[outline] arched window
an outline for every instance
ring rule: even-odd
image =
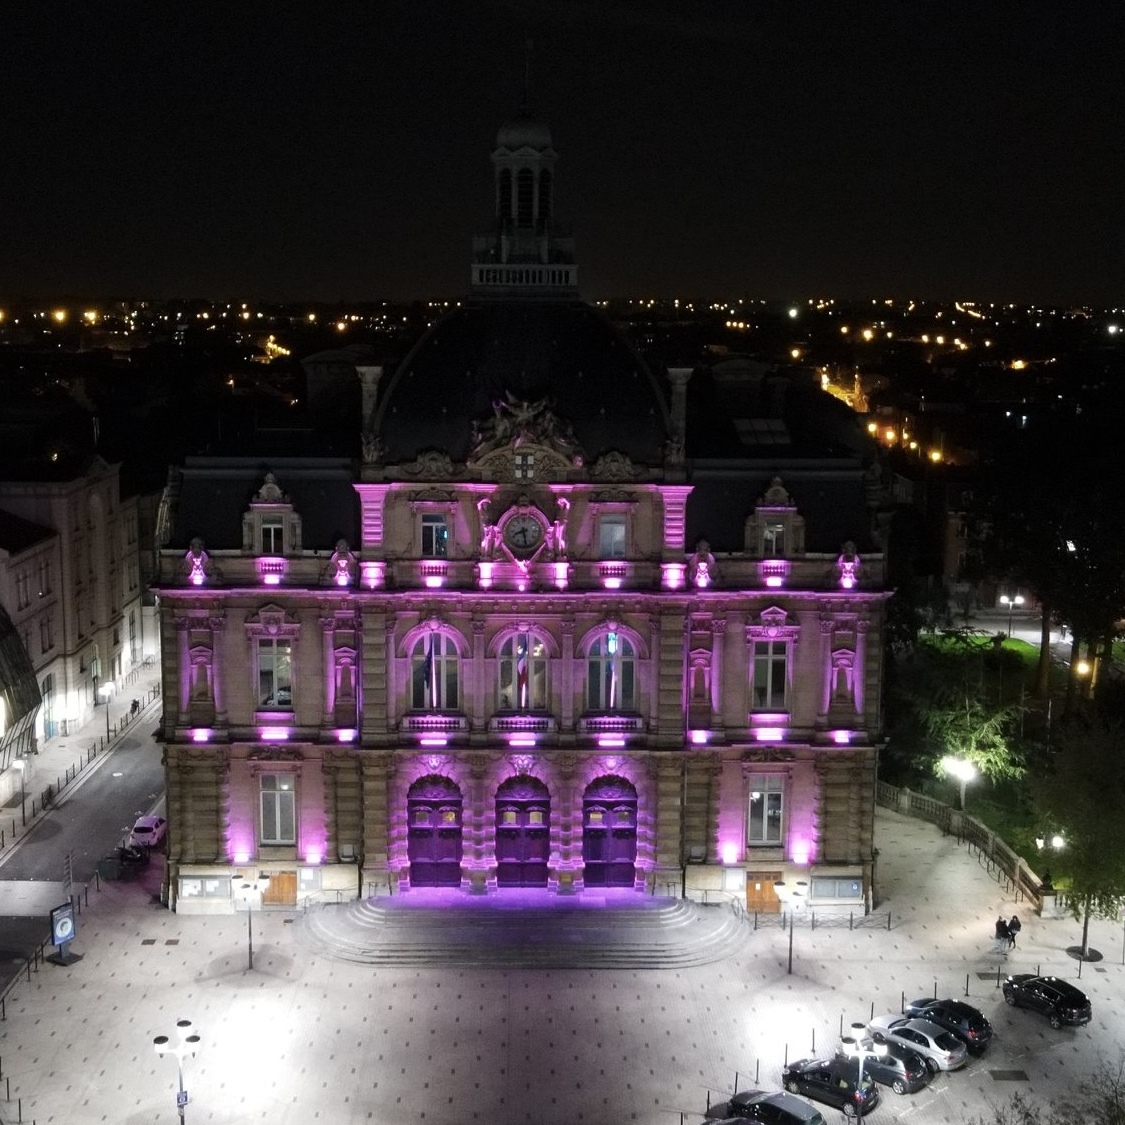
[[[411,659],[412,683],[411,708],[418,710],[456,710],[459,705],[459,658],[456,646],[452,639],[440,633],[434,632],[421,637],[414,646]]]
[[[547,678],[547,649],[542,640],[530,633],[518,633],[507,639],[501,647],[499,655],[499,707],[503,710],[544,710],[548,707]]]
[[[551,193],[552,183],[552,178],[549,170],[545,169],[540,172],[538,197],[538,221],[541,227],[546,225],[551,221],[552,205]]]
[[[635,710],[635,654],[632,646],[626,638],[617,632],[609,632],[592,642],[588,654],[588,680],[587,705],[590,710],[600,711]]]
[[[517,220],[519,225],[524,227],[531,226],[533,222],[534,202],[534,179],[533,172],[527,168],[522,168],[517,175]]]
[[[503,226],[510,223],[512,215],[512,177],[510,168],[502,168],[499,173],[498,192],[498,216]]]

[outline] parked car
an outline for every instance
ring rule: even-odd
[[[904,1014],[911,1017],[924,1019],[944,1028],[963,1042],[971,1054],[980,1054],[985,1050],[993,1035],[993,1030],[989,1021],[978,1009],[959,1000],[950,998],[940,999],[921,998],[907,1003]]]
[[[923,1056],[930,1071],[935,1073],[939,1070],[951,1071],[964,1066],[969,1058],[966,1045],[949,1031],[927,1020],[892,1014],[875,1018],[868,1026],[868,1032],[877,1043],[895,1043],[915,1051]]]
[[[164,842],[167,831],[167,824],[165,818],[158,816],[142,816],[136,820],[128,840],[128,846],[148,849],[159,848]]]
[[[859,1064],[857,1059],[836,1057],[831,1059],[801,1059],[787,1065],[782,1072],[783,1085],[790,1093],[801,1094],[840,1109],[849,1117],[863,1116],[878,1105],[879,1095],[874,1079],[868,1074],[860,1074]]]
[[[864,1073],[869,1075],[878,1083],[889,1086],[899,1095],[913,1093],[927,1085],[931,1080],[932,1074],[923,1057],[915,1051],[895,1043],[876,1044],[871,1038],[865,1038],[848,1049],[841,1047],[837,1057],[861,1057]]]
[[[717,1119],[721,1122],[750,1120],[761,1122],[765,1125],[826,1125],[821,1113],[808,1103],[788,1093],[748,1090],[736,1093],[727,1101],[711,1106],[705,1115],[708,1120]]]
[[[1067,981],[1051,976],[1038,976],[1031,974],[1016,974],[1008,977],[1002,985],[1005,1002],[1011,1006],[1025,1007],[1046,1015],[1052,1027],[1059,1028],[1065,1025],[1082,1025],[1090,1022],[1092,1015],[1091,1004],[1086,994]]]

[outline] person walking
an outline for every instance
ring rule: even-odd
[[[1008,948],[1011,949],[1015,947],[1016,943],[1016,938],[1022,927],[1020,920],[1017,915],[1013,915],[1007,924]]]
[[[999,952],[1004,952],[1007,948],[1009,937],[1008,923],[1001,914],[997,919],[995,924],[994,943],[994,951]]]

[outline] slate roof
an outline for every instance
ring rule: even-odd
[[[0,509],[0,549],[11,555],[16,555],[54,537],[57,533],[53,530],[42,526],[13,513]]]

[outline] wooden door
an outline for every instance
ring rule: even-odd
[[[746,887],[746,909],[748,913],[776,914],[781,912],[781,904],[775,889],[774,884],[782,879],[782,872],[748,872]]]

